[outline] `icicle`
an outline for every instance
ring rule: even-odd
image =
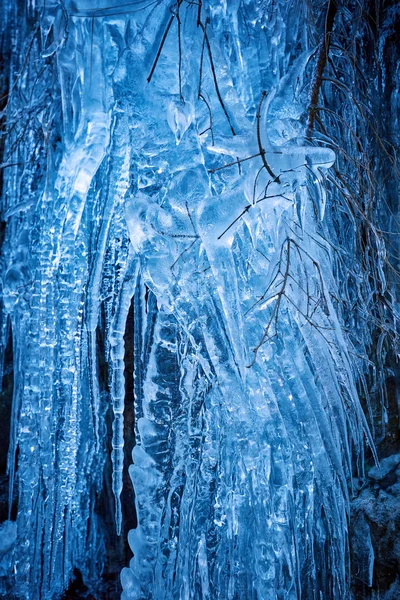
[[[124,279],[116,301],[116,309],[109,333],[111,378],[110,391],[114,418],[113,423],[112,456],[113,471],[112,476],[112,486],[115,502],[115,518],[117,535],[121,534],[122,518],[120,495],[122,490],[122,485],[124,454],[124,427],[123,416],[125,395],[124,358],[124,340],[125,326],[131,301],[137,284],[138,262],[130,252]]]

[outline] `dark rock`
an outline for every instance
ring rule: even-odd
[[[383,459],[379,467],[374,467],[369,471],[367,480],[356,498],[352,501],[350,535],[352,567],[352,581],[353,599],[358,600],[378,599],[383,600],[400,600],[400,453]]]

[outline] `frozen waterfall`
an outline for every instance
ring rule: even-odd
[[[7,62],[3,75],[2,196],[3,242],[2,247],[1,366],[12,348],[13,389],[8,456],[9,515],[0,529],[0,591],[8,598],[39,600],[60,599],[78,570],[86,587],[94,593],[110,554],[103,505],[111,505],[116,533],[131,552],[121,571],[122,600],[350,600],[349,500],[364,476],[365,460],[379,462],[374,443],[385,435],[387,355],[396,351],[395,272],[397,159],[383,127],[392,127],[399,101],[391,90],[385,55],[396,10],[385,12],[373,66],[367,43],[372,25],[364,16],[371,2],[284,0],[45,0],[3,1],[1,41]],[[375,106],[379,97],[387,116],[381,128]],[[374,553],[371,545],[368,572],[373,569]],[[130,501],[122,497],[131,484]]]

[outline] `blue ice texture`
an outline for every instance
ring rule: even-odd
[[[309,64],[315,59],[315,45],[307,30],[307,3],[265,0],[150,1],[48,0],[38,9],[38,27],[19,24],[19,35],[25,38],[25,70],[21,76],[35,109],[23,148],[4,172],[4,206],[9,228],[5,242],[3,333],[12,327],[15,381],[9,457],[10,499],[18,486],[18,515],[0,526],[0,569],[11,569],[16,597],[31,600],[60,598],[77,566],[88,586],[99,579],[105,556],[102,525],[96,512],[96,501],[103,484],[107,409],[112,407],[112,484],[117,532],[122,532],[121,492],[123,488],[125,382],[124,337],[129,310],[134,311],[134,380],[135,444],[129,469],[138,524],[127,537],[134,556],[121,572],[122,600],[345,600],[348,596],[348,510],[353,461],[370,435],[356,388],[357,368],[336,302],[337,286],[327,207],[332,200],[326,183],[338,157],[329,144],[306,138],[310,82]],[[10,150],[20,132],[17,126],[6,142]],[[13,98],[14,103],[23,119],[23,97]],[[35,130],[41,130],[42,146],[35,147]],[[9,27],[16,8],[8,7]]]

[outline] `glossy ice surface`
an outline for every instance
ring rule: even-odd
[[[125,365],[124,332],[132,301],[134,314],[134,377],[135,441],[129,473],[133,483],[138,526],[127,536],[134,556],[121,573],[124,600],[309,600],[347,599],[348,582],[347,510],[353,459],[362,460],[365,436],[373,445],[355,384],[360,370],[338,300],[344,285],[337,265],[332,210],[336,189],[327,185],[337,164],[337,149],[324,138],[306,134],[317,41],[309,26],[312,11],[321,24],[328,3],[244,0],[97,2],[52,0],[39,8],[39,38],[35,33],[34,17],[18,30],[28,40],[27,69],[21,77],[34,106],[24,146],[11,161],[27,165],[7,169],[4,194],[5,214],[10,223],[4,249],[4,332],[12,323],[15,383],[9,466],[13,481],[18,447],[18,511],[13,582],[16,597],[46,600],[59,597],[77,565],[88,583],[98,580],[105,558],[102,526],[96,514],[96,499],[103,485],[107,407],[112,406],[112,483],[117,531],[121,531],[124,447]],[[15,12],[11,1],[6,13],[11,28]],[[12,100],[21,114],[25,102],[21,96]],[[10,149],[22,127],[7,140]],[[35,130],[40,130],[40,145],[35,147]],[[352,238],[347,236],[348,252],[352,256]]]

